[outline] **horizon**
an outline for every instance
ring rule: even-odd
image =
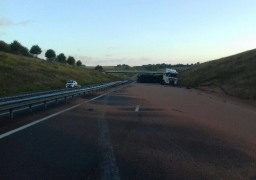
[[[30,49],[32,45],[38,44],[43,51],[39,57],[44,59],[44,54],[47,49],[53,49],[58,54],[63,53],[67,56],[74,56],[76,60],[80,60],[87,66],[93,66],[97,65],[108,66],[114,66],[118,64],[127,64],[131,66],[166,63],[167,64],[189,64],[199,62],[201,63],[233,55],[256,48],[256,24],[254,20],[256,13],[255,8],[256,2],[252,0],[241,1],[239,0],[234,1],[228,0],[224,2],[212,1],[205,2],[202,0],[196,2],[174,1],[128,1],[124,2],[114,1],[64,1],[56,0],[55,2],[38,0],[36,9],[30,5],[35,1],[27,0],[22,2],[17,0],[10,1],[4,0],[0,0],[0,39],[10,44],[13,40],[17,40],[23,45]]]

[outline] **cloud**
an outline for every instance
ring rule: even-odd
[[[21,25],[25,26],[31,23],[33,21],[27,20],[26,21],[22,21],[15,24],[17,25]]]
[[[107,54],[105,56],[101,57],[86,56],[78,54],[70,54],[72,55],[65,54],[66,57],[71,56],[72,56],[77,60],[75,61],[81,60],[84,65],[89,66],[103,65],[104,66],[114,66],[118,64],[127,64],[131,66],[146,64],[152,64],[152,60],[149,58],[145,57],[133,58],[123,57],[117,58],[113,58],[113,55]],[[45,56],[45,52],[48,50],[46,49],[42,49],[42,52],[38,57],[42,59],[46,59]]]
[[[136,58],[129,58],[125,57],[119,58],[113,58],[112,55],[106,55],[105,57],[97,58],[99,57],[85,56],[76,54],[74,57],[77,60],[81,60],[83,63],[84,64],[88,66],[103,65],[111,65],[124,64],[128,64],[132,66],[134,65],[147,64],[152,61],[151,60],[151,59],[146,57]]]
[[[83,64],[87,65],[90,64],[94,64],[92,62],[99,60],[97,59],[99,58],[94,58],[90,56],[85,56],[76,54],[75,56],[74,54],[74,58],[77,60],[81,60],[83,63]]]
[[[45,59],[46,59],[45,54],[47,50],[48,49],[42,49],[42,51],[40,55],[38,55],[38,58]]]
[[[23,26],[25,26],[31,23],[33,21],[28,20],[17,22],[16,23],[10,20],[11,19],[4,18],[0,18],[0,26],[20,26],[18,25]]]

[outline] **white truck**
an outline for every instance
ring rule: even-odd
[[[161,82],[161,84],[168,84],[176,86],[178,81],[178,72],[176,70],[172,69],[170,69],[166,68],[166,70],[164,74],[163,73],[163,78]]]

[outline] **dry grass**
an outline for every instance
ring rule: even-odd
[[[195,87],[207,83],[214,83],[220,86],[229,94],[249,99],[256,99],[256,49],[231,56],[208,62],[200,64],[180,73],[180,77],[179,80],[182,85]]]
[[[43,60],[35,58],[26,58],[28,57],[14,55],[2,52],[0,52],[0,85],[1,83],[0,92],[0,96],[4,96],[14,94],[28,92],[44,90],[48,90],[60,88],[64,88],[67,81],[70,80],[76,80],[79,84],[84,85],[98,83],[113,81],[120,79],[111,75],[107,75],[94,70],[89,70],[84,68],[62,64],[55,62],[50,62]]]

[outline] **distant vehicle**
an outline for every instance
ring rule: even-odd
[[[77,88],[78,87],[78,83],[76,81],[72,80],[71,80],[67,82],[66,87],[67,88]]]
[[[163,74],[163,78],[161,82],[161,84],[170,84],[175,86],[176,84],[177,86],[178,78],[178,72],[176,70],[172,69],[170,69],[166,68],[166,72]]]

